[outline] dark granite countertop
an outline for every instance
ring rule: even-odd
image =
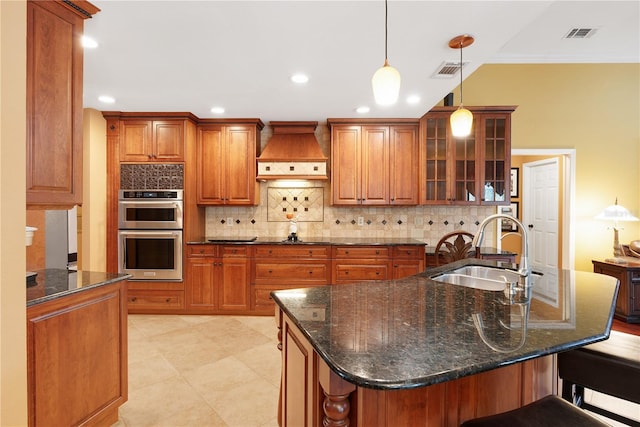
[[[409,238],[331,238],[327,239],[314,237],[302,238],[297,242],[294,243],[281,238],[270,237],[241,236],[237,237],[206,236],[200,240],[190,241],[186,244],[248,244],[252,245],[267,244],[276,244],[289,245],[293,244],[322,245],[365,245],[369,246],[374,245],[394,246],[413,245],[426,245],[425,242]]]
[[[127,274],[123,274],[88,271],[71,271],[64,269],[46,269],[37,271],[37,275],[34,284],[27,285],[27,307],[38,304],[88,289],[109,284],[129,278],[131,275]]]
[[[434,274],[468,264],[496,266],[498,262],[470,259],[427,270],[421,274],[400,280],[349,284],[272,292],[274,300],[301,330],[317,352],[338,375],[356,385],[377,389],[404,389],[431,385],[537,357],[575,348],[606,339],[610,332],[618,284],[615,278],[587,272],[560,270],[541,271],[544,275],[535,282],[529,304],[507,304],[503,293],[487,291],[437,282],[430,279]]]

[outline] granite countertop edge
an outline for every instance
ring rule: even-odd
[[[207,236],[197,240],[187,241],[187,245],[205,244],[246,245],[277,245],[290,246],[311,245],[358,246],[356,245],[371,246],[428,246],[426,242],[420,240],[409,238],[314,238],[302,239],[296,242],[292,242],[284,239],[273,237],[261,237],[256,238],[250,237],[229,237]]]
[[[37,274],[34,285],[27,285],[27,297],[26,306],[30,307],[70,295],[121,281],[126,280],[133,276],[129,274],[113,273],[90,271],[77,271],[62,269],[46,269],[36,271]],[[69,278],[76,278],[80,275],[81,286],[75,288],[69,286]]]

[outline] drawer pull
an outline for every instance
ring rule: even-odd
[[[380,253],[380,251],[378,250],[376,250],[376,255],[379,255]]]
[[[348,275],[349,273],[349,271],[345,271],[345,275]]]
[[[168,303],[171,301],[170,298],[167,298],[165,302]]]
[[[200,254],[204,254],[205,250],[204,252],[204,249],[200,249],[199,252]]]
[[[349,251],[345,251],[345,254],[348,255],[349,253]]]
[[[376,275],[378,275],[379,277],[380,273],[381,272],[376,271]]]
[[[135,302],[137,301],[137,297],[132,297],[131,299],[130,297],[130,302]]]
[[[313,273],[313,271],[309,271],[309,275],[312,275]]]
[[[271,274],[272,274],[273,271],[272,270],[268,270],[268,273]]]

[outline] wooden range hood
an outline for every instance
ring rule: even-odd
[[[318,123],[317,121],[272,121],[268,124],[272,127],[273,133],[262,153],[257,160],[258,164],[257,180],[290,179],[327,180],[327,158],[323,153],[314,133]]]

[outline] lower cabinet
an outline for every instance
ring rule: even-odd
[[[27,308],[27,379],[29,426],[77,426],[112,425],[118,421],[118,408],[128,399],[127,340],[127,281],[121,281],[75,293],[35,305]]]
[[[330,268],[331,262],[330,258],[331,252],[330,246],[318,245],[261,245],[255,247],[251,292],[253,309],[256,314],[273,314],[275,305],[270,295],[272,291],[324,285],[329,284],[331,279]]]
[[[176,313],[183,312],[185,307],[184,286],[183,282],[157,282],[129,281],[129,291],[127,296],[128,312],[132,314],[169,313]]]
[[[249,247],[245,245],[189,245],[187,253],[186,298],[186,308],[188,312],[197,313],[227,312],[242,313],[249,313],[250,309],[249,284],[250,270]]]
[[[338,284],[351,283],[360,281],[379,280],[386,280],[390,278],[390,259],[391,251],[390,247],[384,246],[333,246],[332,284]]]
[[[424,262],[424,246],[407,245],[409,246],[394,246],[392,253],[392,279],[396,280],[418,274],[424,271],[425,267]]]

